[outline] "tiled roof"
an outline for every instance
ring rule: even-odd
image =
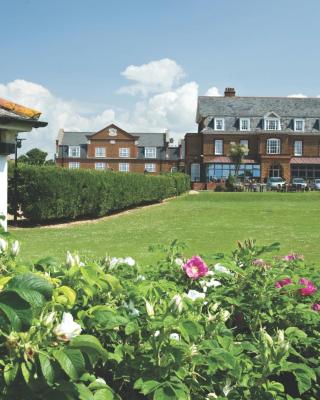
[[[320,157],[294,157],[290,160],[290,164],[320,164]]]
[[[14,113],[14,115],[18,115],[22,116],[26,118],[38,119],[40,117],[41,113],[41,112],[18,104],[5,99],[0,98],[0,108],[8,111]]]
[[[74,146],[84,144],[86,144],[88,140],[87,136],[91,135],[95,132],[72,132],[64,131],[63,134],[60,130],[59,133],[59,137],[58,135],[59,141],[59,145],[65,145]]]
[[[157,132],[151,133],[130,133],[132,134],[139,137],[138,142],[138,146],[141,147],[163,147],[164,145],[164,133]]]
[[[309,118],[320,118],[320,98],[298,98],[276,97],[241,97],[237,96],[233,97],[227,97],[199,96],[198,99],[197,116],[196,118],[197,122],[208,116],[233,117],[262,117],[269,112],[274,111],[282,117]]]

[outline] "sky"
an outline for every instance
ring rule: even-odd
[[[23,143],[22,153],[33,147],[44,149],[52,157],[55,150],[55,139],[59,129],[94,132],[114,122],[129,132],[169,131],[177,139],[189,132],[196,131],[195,116],[198,95],[223,95],[224,87],[235,87],[239,96],[318,96],[320,92],[320,76],[319,25],[320,5],[319,0],[136,0],[10,0],[1,3],[0,80],[0,96],[43,111],[42,119],[49,123],[47,128],[41,128],[23,136],[28,139]]]

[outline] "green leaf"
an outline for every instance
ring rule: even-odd
[[[79,400],[94,400],[94,397],[91,391],[85,385],[80,383],[81,384],[76,384],[76,385],[78,392],[79,396]]]
[[[153,400],[178,400],[172,388],[168,387],[159,387],[154,393]]]
[[[137,321],[132,321],[128,323],[125,328],[125,333],[126,335],[130,335],[135,332],[139,331],[139,323],[138,325]]]
[[[79,335],[71,340],[69,346],[70,348],[74,348],[79,349],[84,352],[90,355],[94,354],[98,355],[104,359],[105,361],[108,357],[108,352],[103,348],[101,344],[97,338],[91,335]]]
[[[26,363],[22,362],[24,363],[21,363],[21,371],[23,376],[26,383],[28,384],[30,380],[30,372],[26,364]]]
[[[41,293],[47,300],[51,299],[52,295],[53,287],[51,283],[46,279],[42,277],[35,274],[29,273],[24,273],[26,274],[21,274],[14,277],[10,280],[6,286],[6,290],[22,289],[34,291]]]
[[[0,295],[0,300],[1,308],[11,323],[13,323],[16,327],[14,330],[18,331],[21,330],[21,326],[23,323],[28,326],[29,326],[32,320],[32,310],[29,303],[22,299],[19,295],[14,292],[2,292]],[[19,323],[18,318],[20,321]]]
[[[203,334],[203,329],[201,325],[191,320],[187,320],[180,323],[180,330],[182,335],[186,341],[193,341],[197,339],[199,335]]]
[[[129,322],[128,319],[122,316],[111,310],[101,309],[100,309],[95,310],[92,314],[92,315],[97,323],[100,325],[101,329],[113,329],[117,327],[125,325]]]
[[[4,369],[4,379],[7,385],[10,386],[14,381],[17,375],[19,367],[19,364],[17,363],[13,364],[7,364]]]
[[[122,287],[119,280],[115,277],[114,276],[109,274],[105,274],[105,279],[108,284],[113,292],[120,292],[122,291]]]
[[[39,355],[39,360],[41,368],[42,373],[46,381],[49,385],[52,385],[54,382],[55,378],[54,369],[51,363],[49,356],[41,353]]]
[[[312,380],[316,382],[316,375],[314,370],[304,364],[293,363],[289,362],[291,363],[287,363],[287,367],[283,370],[289,371],[293,373],[297,381],[298,385],[299,393],[302,394],[311,388],[312,384]]]
[[[160,384],[159,382],[152,380],[147,381],[143,382],[141,389],[142,394],[146,395],[154,391]]]
[[[68,376],[72,379],[78,379],[85,371],[85,362],[82,354],[80,350],[76,349],[66,349],[62,350],[57,350],[53,352],[53,357],[57,360],[61,367]]]
[[[94,400],[113,400],[114,398],[113,392],[109,389],[103,389],[96,391],[94,395]]]
[[[2,303],[0,303],[0,309],[5,315],[8,319],[10,323],[13,330],[18,331],[21,329],[21,321],[14,309],[7,305]]]

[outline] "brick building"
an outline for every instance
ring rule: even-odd
[[[186,170],[191,176],[192,181],[205,183],[227,179],[228,175],[234,173],[235,167],[230,158],[230,146],[232,142],[244,144],[248,147],[248,152],[241,167],[239,176],[250,178],[263,182],[269,177],[283,177],[288,183],[294,177],[302,177],[308,180],[320,178],[320,98],[247,97],[236,96],[234,88],[227,88],[222,97],[199,96],[198,103],[196,121],[198,125],[198,133],[187,133],[185,137]]]
[[[97,132],[67,132],[60,129],[56,142],[56,165],[73,169],[86,168],[100,170],[110,169],[115,171],[130,172],[145,172],[156,173],[177,171],[182,170],[184,165],[183,142],[178,146],[171,148],[170,139],[168,133],[129,133],[113,124],[112,124]]]

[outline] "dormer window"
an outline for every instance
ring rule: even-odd
[[[301,132],[305,131],[304,130],[304,121],[305,123],[304,119],[295,119],[294,122],[294,131]]]
[[[268,113],[264,118],[264,129],[267,130],[273,130],[271,131],[277,130],[281,130],[280,119],[280,117],[276,114],[272,112],[270,113]]]
[[[240,118],[240,131],[250,131],[250,119],[248,118]]]
[[[214,129],[218,131],[224,131],[224,119],[222,118],[215,118],[214,121]]]

